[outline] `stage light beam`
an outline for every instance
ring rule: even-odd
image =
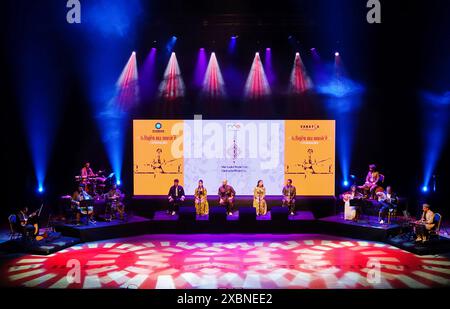
[[[270,95],[271,91],[258,51],[255,55],[248,77],[246,82],[245,87],[244,93],[246,98],[253,99],[261,98],[265,96]]]
[[[308,75],[299,53],[297,52],[295,56],[293,67],[291,72],[290,81],[289,92],[292,94],[301,94],[306,91],[312,88],[312,83],[310,78]]]
[[[173,51],[170,58],[164,74],[163,80],[160,84],[159,89],[159,96],[167,100],[173,100],[184,96],[185,91],[185,87],[175,53]]]
[[[226,96],[225,84],[222,75],[216,56],[214,52],[212,52],[210,58],[204,79],[203,83],[202,94],[210,98],[217,98]]]

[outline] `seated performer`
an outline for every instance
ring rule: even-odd
[[[377,185],[380,176],[378,171],[376,169],[376,165],[374,164],[370,164],[368,173],[366,177],[364,185],[360,186],[358,186],[358,189],[362,190],[364,193],[364,197],[369,197],[369,192],[372,199],[374,196],[374,192],[378,185]]]
[[[169,204],[168,211],[172,216],[176,214],[176,211],[178,211],[180,205],[182,205],[182,204],[185,199],[185,193],[183,187],[179,185],[179,181],[178,179],[174,179],[174,185],[169,189],[168,198]]]
[[[118,189],[116,183],[111,186],[110,192],[106,193],[106,213],[109,213],[109,218],[105,220],[110,221],[116,217],[116,213],[120,214],[119,215],[120,220],[124,220],[124,214],[125,206],[122,202],[122,194],[120,190]]]
[[[256,208],[256,212],[257,216],[264,215],[267,213],[267,204],[265,199],[266,193],[266,188],[265,188],[262,180],[258,180],[257,185],[254,189],[254,194],[253,207]]]
[[[227,180],[223,180],[222,185],[223,186],[220,186],[218,190],[219,200],[219,204],[222,206],[226,206],[227,208],[227,213],[228,215],[232,215],[234,207],[234,198],[236,194],[236,193],[232,186],[231,186],[227,184]]]
[[[296,191],[296,187],[292,185],[292,180],[288,179],[286,184],[287,185],[283,187],[282,192],[283,197],[282,202],[282,206],[286,206],[289,207],[289,211],[290,215],[294,215],[295,213],[295,203]]]
[[[425,203],[422,207],[423,208],[423,212],[420,220],[416,221],[415,227],[415,231],[417,238],[416,237],[416,242],[424,242],[428,241],[429,237],[429,233],[435,226],[434,219],[435,215],[433,211],[431,211],[430,206],[430,205]]]
[[[194,195],[195,199],[194,201],[196,210],[196,214],[202,216],[208,215],[209,211],[209,204],[207,198],[207,191],[205,187],[203,185],[203,180],[199,180],[198,182],[198,186],[195,190]]]
[[[346,192],[342,195],[344,203],[344,219],[347,220],[351,220],[356,221],[357,219],[359,210],[357,208],[359,207],[352,206],[350,201],[354,199],[362,199],[363,195],[355,190],[358,188],[354,185],[352,185],[349,191]]]
[[[379,202],[381,206],[380,209],[380,224],[384,224],[387,215],[389,211],[395,211],[395,208],[396,210],[398,204],[398,200],[397,196],[392,190],[391,186],[387,186],[386,188],[386,192],[380,192],[376,193]]]
[[[87,215],[89,222],[94,223],[96,223],[94,219],[93,220],[94,215],[94,211],[93,206],[84,207],[80,206],[82,201],[87,200],[92,200],[92,198],[84,189],[84,185],[80,185],[77,191],[75,191],[72,197],[71,203],[72,205],[72,209],[76,214],[76,225],[80,225],[81,214],[82,215]]]
[[[31,239],[35,239],[39,232],[38,219],[37,215],[37,211],[34,212],[30,214],[28,214],[28,208],[29,207],[25,206],[21,208],[17,214],[17,228],[22,234],[23,235]]]

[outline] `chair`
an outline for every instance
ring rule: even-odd
[[[440,229],[442,218],[442,217],[439,213],[435,213],[434,217],[434,221],[435,225],[434,228],[433,228],[429,231],[429,235],[431,236],[435,236],[439,237]]]
[[[10,240],[12,240],[20,238],[22,235],[22,233],[17,230],[16,226],[17,222],[17,218],[15,214],[11,214],[8,218],[10,229],[10,235],[9,233]]]

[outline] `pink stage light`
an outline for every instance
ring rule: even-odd
[[[207,68],[203,83],[202,94],[208,97],[215,98],[222,97],[226,96],[225,84],[223,79],[219,65],[216,56],[214,52],[212,52],[210,58]]]
[[[311,80],[307,74],[306,70],[302,61],[299,53],[298,52],[295,54],[295,58],[293,68],[291,72],[289,92],[292,94],[300,94],[311,88],[312,88],[312,84]]]
[[[136,58],[136,53],[133,51],[127,63],[122,71],[120,76],[116,83],[117,95],[117,103],[119,108],[126,110],[133,106],[137,102],[139,94],[138,77],[138,72]]]
[[[245,85],[245,97],[252,99],[260,98],[268,95],[272,92],[271,91],[262,63],[260,58],[259,53],[256,53]]]
[[[159,96],[167,100],[173,100],[180,97],[184,97],[185,87],[175,53],[172,52],[170,59],[165,71],[164,75],[163,80],[160,84],[159,89]]]

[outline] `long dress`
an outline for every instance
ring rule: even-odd
[[[195,200],[195,206],[197,215],[207,215],[209,212],[209,205],[207,199],[207,191],[205,187],[201,188],[197,187],[194,194]]]
[[[256,214],[259,215],[265,215],[267,212],[267,204],[265,199],[266,191],[265,187],[255,187],[254,192],[254,194],[253,207],[256,208]]]

